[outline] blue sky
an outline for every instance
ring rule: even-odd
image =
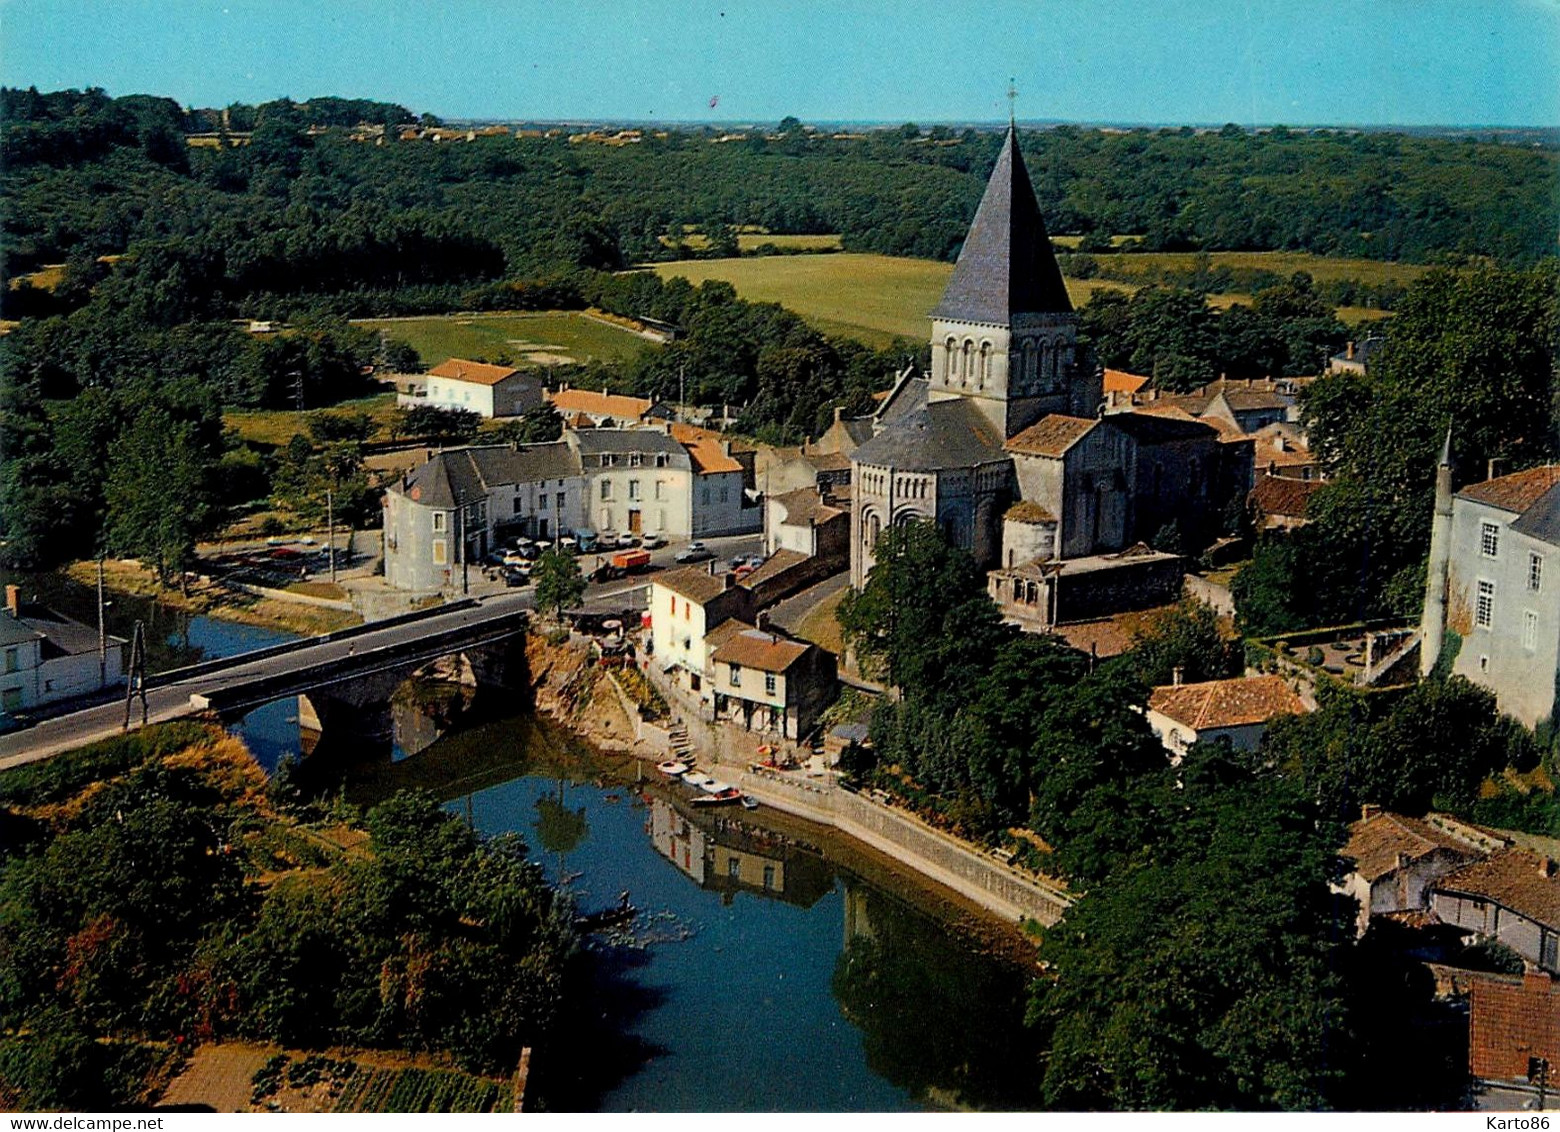
[[[972,4],[968,0],[696,2],[551,0],[0,0],[0,83],[46,89],[97,84],[113,94],[158,93],[198,106],[325,94],[386,99],[447,117],[769,121],[793,113],[806,120],[961,121],[1006,118],[1006,80],[1016,78],[1019,118],[1150,123],[1560,125],[1560,0],[1037,0]]]

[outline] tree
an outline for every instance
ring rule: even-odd
[[[1189,683],[1217,679],[1227,675],[1229,666],[1229,648],[1220,629],[1218,616],[1213,608],[1193,598],[1186,598],[1173,607],[1150,614],[1133,633],[1133,645],[1127,656],[1136,677],[1148,686],[1170,683],[1179,668],[1183,680]]]
[[[512,444],[530,444],[556,441],[562,434],[563,418],[549,401],[517,418],[506,419],[495,431],[495,435]]]
[[[536,589],[536,600],[539,607],[552,609],[557,619],[561,621],[563,610],[578,605],[587,588],[587,580],[582,576],[574,556],[557,550],[548,550],[540,556],[532,574]]]

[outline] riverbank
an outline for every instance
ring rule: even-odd
[[[204,576],[190,583],[187,594],[176,587],[165,587],[150,569],[131,561],[112,559],[104,562],[104,587],[110,594],[153,600],[172,610],[306,636],[319,635],[362,623],[355,613],[304,602],[293,602],[232,589]],[[97,565],[93,560],[74,563],[63,572],[72,581],[88,587],[96,587]]]
[[[698,742],[702,726],[690,726],[702,767],[718,777],[737,783],[765,806],[765,822],[808,841],[828,847],[829,855],[849,860],[853,869],[880,887],[927,908],[983,952],[1032,967],[1037,938],[1029,924],[1053,924],[1067,904],[1066,894],[1023,883],[1010,869],[988,862],[978,850],[928,828],[900,829],[915,820],[844,791],[809,783],[810,790],[776,779],[764,780],[743,765],[725,762],[707,753],[711,745]],[[526,643],[536,710],[560,724],[606,759],[620,761],[626,775],[660,777],[653,764],[667,756],[663,748],[638,738],[638,727],[605,671],[590,666],[588,645],[576,639],[553,641],[534,634]]]

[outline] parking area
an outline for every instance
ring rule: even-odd
[[[762,535],[756,533],[671,543],[648,549],[648,561],[626,570],[612,568],[614,556],[645,550],[637,543],[610,548],[604,546],[590,552],[577,554],[581,572],[591,579],[586,596],[588,605],[605,598],[643,591],[656,574],[686,564],[705,566],[713,562],[717,570],[731,569],[733,560],[761,561]],[[530,587],[529,568],[540,554],[536,543],[516,548],[512,539],[507,549],[513,564],[504,565],[504,552],[499,552],[484,563],[471,563],[465,583],[466,592],[480,596]],[[686,554],[694,542],[701,543],[704,553]],[[639,601],[626,603],[628,608],[643,608],[642,596]],[[691,559],[691,563],[680,562],[678,558]]]

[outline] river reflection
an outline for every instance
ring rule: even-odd
[[[731,1111],[879,1111],[955,1107],[1032,1108],[1038,1071],[1034,1044],[1022,1021],[1027,975],[1007,963],[979,953],[933,916],[863,880],[816,843],[817,829],[761,809],[691,807],[683,789],[632,763],[604,759],[552,724],[522,715],[467,725],[408,758],[372,751],[325,776],[351,800],[365,805],[410,785],[432,790],[484,834],[518,833],[553,881],[567,887],[584,913],[614,907],[626,890],[639,912],[630,924],[590,937],[585,990],[549,1050],[539,1051],[532,1070],[541,1106],[554,1110]]]

